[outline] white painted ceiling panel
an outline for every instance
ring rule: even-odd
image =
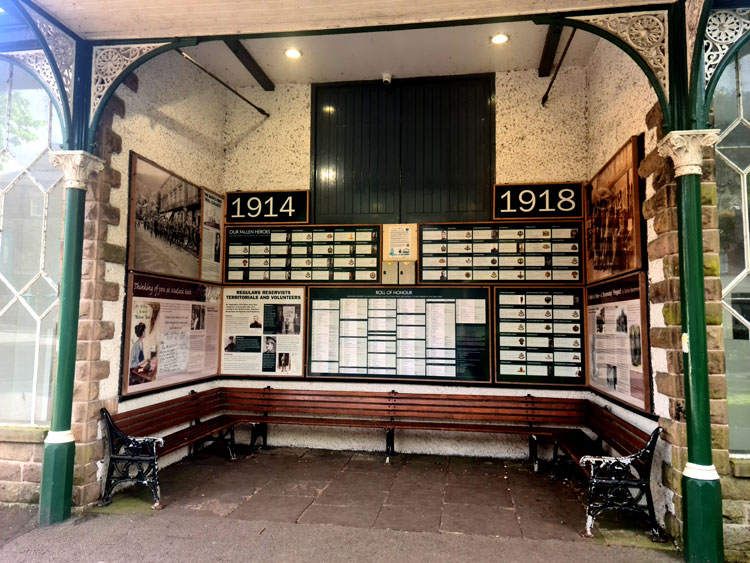
[[[439,0],[118,0],[34,0],[39,6],[85,39],[115,39],[262,33],[378,26],[538,14],[670,3],[658,0],[466,0],[455,2]]]
[[[275,84],[329,82],[380,79],[383,72],[391,72],[395,80],[406,77],[437,76],[509,71],[538,68],[548,26],[538,26],[530,22],[406,30],[385,32],[248,39],[241,42]],[[256,82],[222,41],[210,41],[183,50],[207,69],[234,87],[257,86]],[[596,36],[578,30],[563,64],[576,66],[585,65],[598,40]],[[497,46],[490,43],[489,38],[500,31],[510,36],[509,43]],[[283,55],[287,47],[295,47],[304,53],[300,59],[292,60]],[[570,31],[563,34],[558,51],[561,53]]]

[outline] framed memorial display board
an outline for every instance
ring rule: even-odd
[[[292,190],[290,191],[254,191],[230,192],[226,194],[226,224],[305,223],[309,223],[309,190]]]
[[[379,282],[380,230],[379,225],[336,225],[332,226],[285,227],[226,227],[225,232],[226,252],[224,281],[228,284],[245,284],[249,282],[302,283],[375,283]]]
[[[128,267],[131,271],[221,283],[221,236],[223,197],[198,186],[131,151],[130,176],[130,214]]]
[[[585,188],[587,253],[586,258],[587,283],[593,283],[641,269],[642,264],[642,245],[641,194],[640,181],[637,172],[643,137],[632,137],[597,174]]]
[[[584,292],[582,288],[566,288],[532,289],[525,287],[504,288],[495,289],[497,340],[497,382],[503,382],[583,384],[585,380],[584,347]]]
[[[552,283],[569,282],[579,284],[583,282],[582,221],[556,221],[549,223],[511,222],[507,223],[460,223],[420,224],[420,250],[419,281],[423,283],[465,283],[469,282],[488,283],[515,282]]]
[[[493,191],[493,220],[541,219],[583,218],[583,192],[581,183],[558,183],[553,184],[495,185]]]
[[[303,347],[305,323],[305,289],[300,287],[258,287],[224,288],[222,302],[222,347],[221,374],[226,375],[282,376],[302,376],[304,371],[304,351]]]
[[[490,357],[489,290],[485,288],[406,288],[310,287],[309,294],[308,376],[315,377],[359,378],[421,381],[491,382]]]
[[[123,395],[135,393],[217,375],[218,371],[218,334],[220,322],[221,290],[219,286],[131,273],[128,278],[128,296],[124,352]]]
[[[205,281],[220,283],[222,274],[221,264],[222,254],[222,222],[223,198],[217,194],[204,189],[203,193],[202,222],[203,226],[201,248],[201,278]]]
[[[587,311],[588,335],[587,342],[589,373],[588,382],[591,387],[602,393],[646,411],[650,410],[650,381],[648,351],[645,273],[637,273],[589,287],[587,291]]]

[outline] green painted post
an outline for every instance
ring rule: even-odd
[[[681,299],[683,332],[682,337],[688,449],[688,460],[682,477],[684,555],[686,561],[720,563],[724,561],[723,542],[722,500],[719,476],[712,462],[710,411],[708,376],[703,253],[701,190],[702,149],[715,143],[718,135],[717,130],[693,130],[689,131],[673,131],[666,136],[659,148],[661,154],[672,158],[677,176]]]
[[[710,411],[708,377],[702,227],[701,189],[700,176],[692,174],[677,178],[681,228],[680,239],[680,276],[685,288],[684,295],[684,331],[683,357],[687,419],[688,465],[685,469],[682,481],[684,542],[686,562],[724,562],[722,500],[720,481],[712,462]]]
[[[63,521],[70,517],[71,513],[75,444],[71,428],[71,419],[77,340],[82,261],[83,234],[86,191],[86,182],[91,173],[103,169],[102,161],[83,151],[67,151],[53,154],[50,159],[53,165],[63,168],[66,192],[62,267],[60,288],[59,343],[57,370],[54,386],[51,427],[45,440],[40,498],[39,523],[44,526]]]

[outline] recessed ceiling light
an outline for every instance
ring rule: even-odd
[[[290,48],[285,51],[285,55],[289,58],[295,59],[299,58],[303,55],[302,54],[298,49],[294,48]]]
[[[491,37],[491,41],[492,43],[497,45],[506,43],[509,39],[509,36],[505,34],[501,33],[500,33]]]

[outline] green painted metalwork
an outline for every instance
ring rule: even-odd
[[[83,41],[78,41],[76,50],[74,99],[73,100],[73,111],[70,134],[66,148],[70,150],[87,150],[87,144],[90,98],[91,94],[92,48],[90,43]]]
[[[39,522],[43,527],[66,520],[71,517],[72,494],[75,450],[75,443],[71,441],[63,443],[45,444],[44,452],[39,512]]]
[[[706,325],[702,223],[701,177],[698,173],[677,177],[677,191],[681,316],[683,339],[683,366],[688,452],[688,462],[702,466],[712,466],[712,459]],[[687,476],[682,476],[684,557],[687,562],[724,562],[721,486],[719,480],[702,480]],[[693,59],[690,90],[687,78],[686,30],[684,4],[680,2],[674,9],[670,47],[670,65],[674,96],[672,109],[676,126],[680,129],[694,130],[703,100],[700,81],[704,68]],[[701,19],[704,27],[707,16],[704,9]],[[702,55],[701,43],[695,42]]]
[[[62,102],[60,108],[62,119],[61,119],[63,139],[67,139],[70,133],[72,117],[68,100],[67,93],[63,85],[62,76],[50,48],[42,34],[33,21],[28,13],[21,5],[20,0],[11,0],[2,4],[4,8],[11,9],[16,17],[25,21],[39,43],[47,59],[59,90],[60,98]],[[58,25],[57,21],[53,19],[45,12],[40,10],[35,6],[29,6],[34,10],[41,14],[46,18]],[[64,30],[75,40],[80,40],[66,28],[60,27]]]
[[[60,331],[57,370],[54,386],[51,427],[52,432],[70,431],[71,425],[75,362],[76,358],[82,262],[83,233],[86,191],[81,189],[67,189],[64,225],[64,242],[60,289],[60,314],[58,324]],[[75,445],[73,441],[64,443],[45,443],[40,500],[40,524],[47,525],[62,521],[70,517],[72,494],[72,478],[74,467]]]
[[[662,111],[665,132],[672,130],[670,104],[664,91],[658,79],[646,62],[635,50],[626,43],[614,35],[600,28],[585,22],[557,17],[550,17],[544,16],[532,18],[534,22],[541,25],[561,25],[580,29],[600,37],[614,44],[628,55],[639,67],[645,74],[656,94]],[[617,13],[624,12],[624,10],[618,10]],[[585,15],[590,15],[587,11]],[[584,14],[574,14],[577,16]],[[670,75],[670,85],[672,80]]]
[[[750,40],[750,31],[749,31],[732,45],[724,56],[715,70],[705,90],[705,95],[702,110],[699,116],[704,127],[709,125],[709,114],[714,94],[720,78],[722,74],[733,61],[740,51]]]
[[[724,563],[723,534],[722,495],[719,480],[706,481],[684,477],[682,481],[683,503],[684,560],[693,563]]]
[[[66,198],[63,239],[64,243],[60,287],[60,310],[59,325],[60,329],[57,376],[55,380],[51,426],[51,431],[64,431],[70,429],[75,361],[76,356],[82,262],[83,233],[86,191],[81,189],[67,189]]]
[[[174,42],[155,49],[146,54],[124,69],[109,87],[99,103],[99,105],[88,126],[88,131],[84,149],[93,154],[97,128],[107,103],[114,93],[119,85],[136,69],[149,60],[159,55],[169,51],[184,47],[197,45],[198,41],[194,38],[175,40]],[[91,70],[89,70],[89,84],[90,82]],[[93,48],[95,46],[92,42],[89,47]],[[89,100],[91,92],[89,88],[88,95]],[[88,108],[85,113],[88,117]],[[149,42],[155,42],[154,39]]]

